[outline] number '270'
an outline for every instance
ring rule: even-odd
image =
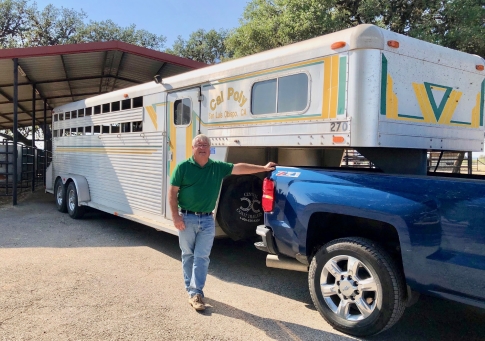
[[[346,122],[332,122],[331,125],[330,131],[332,132],[336,132],[347,131],[348,127],[348,123]]]

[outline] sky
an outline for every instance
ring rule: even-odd
[[[180,34],[186,40],[191,33],[201,28],[207,30],[231,29],[239,26],[239,21],[249,0],[136,0],[132,1],[94,0],[36,0],[37,6],[40,10],[51,4],[58,8],[63,7],[78,10],[84,10],[88,20],[99,21],[111,19],[115,23],[123,27],[135,24],[137,29],[144,29],[151,33],[166,36],[165,48],[171,47]]]

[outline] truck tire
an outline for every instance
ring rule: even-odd
[[[66,197],[66,188],[61,179],[59,178],[58,178],[55,183],[54,192],[56,204],[56,207],[59,212],[65,213],[67,212]]]
[[[317,309],[324,319],[336,329],[344,333],[356,336],[367,336],[376,334],[389,328],[397,322],[404,312],[406,294],[404,277],[393,261],[384,250],[373,242],[364,238],[352,237],[334,240],[323,246],[316,254],[311,263],[309,271],[309,286],[312,299]]]
[[[262,190],[262,180],[254,175],[235,175],[228,177],[223,181],[217,214],[217,221],[224,232],[233,240],[239,240],[254,237],[256,236],[256,227],[262,224],[264,219],[264,213],[261,206]]]
[[[70,217],[74,219],[79,219],[83,216],[85,211],[85,207],[83,206],[79,206],[78,203],[78,199],[77,190],[75,185],[74,182],[70,182],[67,188],[66,199],[67,197],[67,211]]]

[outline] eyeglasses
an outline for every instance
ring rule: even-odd
[[[207,144],[197,144],[193,147],[200,148],[207,148],[211,145]]]

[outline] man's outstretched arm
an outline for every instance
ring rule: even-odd
[[[248,174],[252,174],[262,172],[271,171],[275,169],[276,163],[272,162],[269,162],[269,163],[263,166],[262,165],[258,165],[245,163],[240,163],[234,164],[234,166],[231,174],[237,175]]]

